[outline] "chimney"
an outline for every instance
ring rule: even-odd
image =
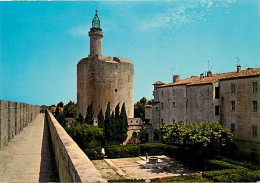
[[[180,76],[178,75],[173,75],[173,83],[180,81]]]
[[[207,71],[207,77],[211,77],[212,76],[212,72],[211,71]]]
[[[237,72],[241,72],[241,66],[239,65],[237,65]]]
[[[200,79],[204,78],[204,73],[201,73],[200,75]]]

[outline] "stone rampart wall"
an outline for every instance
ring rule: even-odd
[[[102,178],[100,173],[89,159],[79,147],[66,132],[62,126],[58,122],[50,112],[46,109],[46,116],[48,121],[53,147],[55,155],[57,168],[60,181],[63,182],[108,182]]]
[[[24,103],[8,101],[0,100],[0,149],[7,145],[9,140],[11,139],[21,131],[22,131],[25,126],[26,126],[39,114],[40,110],[40,106],[32,105],[31,105]]]

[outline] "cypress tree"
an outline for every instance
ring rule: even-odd
[[[97,117],[98,119],[98,126],[104,130],[104,116],[102,110],[103,109],[101,109]]]
[[[59,115],[59,109],[60,111],[59,106],[58,104],[55,111],[55,117],[57,118]]]
[[[77,117],[76,121],[81,123],[82,125],[84,121],[84,119],[81,113],[79,113],[78,118]]]
[[[105,139],[109,141],[110,140],[112,135],[111,130],[111,122],[110,107],[110,101],[107,105],[107,108],[105,114],[104,129]]]
[[[120,125],[121,124],[120,132],[121,130],[120,137],[121,135],[120,139],[121,144],[122,143],[127,139],[128,123],[127,119],[127,115],[125,107],[125,103],[123,103],[121,110],[120,117],[121,121]]]
[[[90,105],[89,105],[87,109],[85,121],[84,122],[90,125],[93,125],[94,123],[94,115],[93,100]]]
[[[120,119],[120,105],[119,107],[120,103],[118,103],[115,109],[115,118],[116,120]]]

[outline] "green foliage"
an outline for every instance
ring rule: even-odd
[[[201,177],[202,176],[198,174],[196,175],[184,175],[171,177],[157,178],[152,179],[151,182],[210,182],[206,179]]]
[[[123,103],[121,110],[119,119],[118,121],[119,125],[118,125],[120,130],[119,132],[120,136],[118,140],[122,143],[127,139],[128,124],[127,115],[125,107],[125,103]]]
[[[260,170],[260,165],[256,165],[251,162],[242,162],[231,159],[221,156],[215,156],[215,159],[223,161],[229,163],[239,166],[240,166],[253,170]]]
[[[102,109],[101,109],[97,117],[98,121],[98,126],[103,129],[104,129],[104,117]]]
[[[138,157],[140,153],[140,148],[138,146],[130,145],[116,145],[114,146],[106,146],[105,149],[105,154],[106,154],[108,158],[121,158],[134,157]]]
[[[203,172],[202,176],[216,182],[252,182],[259,181],[260,179],[260,170],[255,170],[257,167],[247,162],[241,162],[218,156],[218,158],[224,160],[229,161],[227,162],[213,159],[208,161],[208,165],[207,169],[211,170],[214,169],[218,169],[216,170]],[[251,170],[247,168],[249,168],[250,166]]]
[[[103,159],[104,157],[103,153],[102,152],[102,148],[100,147],[96,147],[94,148],[88,148],[84,149],[85,154],[87,155],[89,159],[94,160]]]
[[[141,155],[145,155],[147,152],[149,156],[156,155],[161,155],[165,154],[167,149],[168,145],[160,143],[147,143],[145,144],[140,144],[138,145],[140,148]]]
[[[164,142],[168,144],[179,144],[182,139],[186,142],[193,144],[199,145],[204,147],[214,142],[218,142],[219,144],[223,144],[227,143],[231,140],[232,134],[227,128],[225,128],[217,122],[193,122],[184,124],[184,123],[180,121],[181,122],[176,122],[169,124],[161,126],[160,125],[159,131],[162,135],[163,139]]]
[[[94,111],[93,100],[89,106],[88,104],[86,115],[84,122],[85,123],[91,125],[95,124],[94,123]]]
[[[145,119],[145,111],[144,106],[147,105],[151,105],[153,100],[154,99],[148,100],[144,97],[142,98],[137,102],[134,105],[134,116],[137,118],[142,118],[143,122]]]
[[[73,101],[69,101],[64,107],[63,113],[65,114],[65,117],[69,117],[74,118],[77,116],[77,112],[76,105]]]
[[[60,102],[57,104],[57,108],[58,106],[62,108],[64,104],[62,103],[64,102]]]
[[[84,119],[81,113],[80,112],[77,119],[76,117],[76,121],[80,122],[82,124],[84,121]]]
[[[66,128],[67,133],[71,136],[76,143],[83,149],[88,147],[89,143],[93,140],[100,140],[103,136],[102,128],[101,130],[99,127],[92,125],[85,124],[87,123],[82,124],[78,122],[74,122],[70,125],[71,126]]]
[[[67,123],[67,119],[66,121],[64,113],[60,113],[62,114],[58,114],[57,116],[55,115],[56,120],[60,123],[61,126],[65,127]]]
[[[231,169],[247,169],[241,166],[236,165],[222,161],[213,159],[214,160],[208,160],[207,163],[207,169],[210,170],[216,170]]]
[[[143,126],[141,126],[139,139],[141,143],[145,143],[146,141],[146,128],[143,124]]]
[[[108,103],[107,106],[105,114],[104,129],[104,135],[106,140],[109,141],[112,139],[113,131],[110,129],[112,129],[112,125],[110,111],[110,103]]]

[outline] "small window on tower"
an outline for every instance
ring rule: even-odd
[[[115,92],[117,92],[117,89],[115,89]]]

